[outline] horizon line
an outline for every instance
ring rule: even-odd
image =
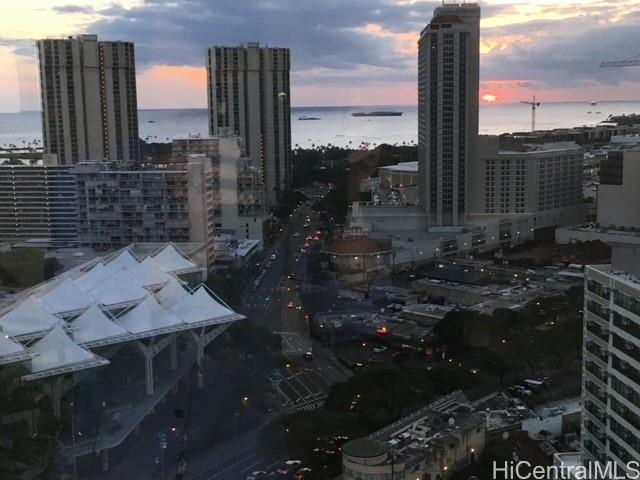
[[[292,105],[291,109],[300,108],[357,108],[390,107],[417,107],[417,104],[400,104],[379,104],[357,105]],[[597,103],[628,103],[626,102],[636,103],[640,102],[640,99],[626,99],[624,100],[576,100],[554,101],[542,102],[542,104],[576,104],[596,102]],[[165,110],[207,110],[208,106],[196,107],[150,107],[138,108],[138,111]],[[506,105],[519,105],[521,102],[480,102],[479,107],[494,107]],[[9,114],[30,113],[34,112],[41,113],[42,109],[30,109],[26,110],[0,111],[0,114]]]

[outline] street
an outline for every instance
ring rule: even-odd
[[[310,288],[306,285],[307,265],[307,254],[301,252],[309,236],[314,236],[318,229],[317,215],[310,209],[309,202],[296,210],[273,249],[266,254],[265,266],[259,284],[251,286],[251,291],[244,296],[244,303],[237,311],[246,315],[249,321],[262,326],[281,336],[282,344],[283,365],[272,372],[271,379],[280,399],[280,413],[290,413],[301,410],[308,411],[322,407],[332,384],[347,380],[352,373],[336,360],[331,350],[313,341],[309,335],[309,326],[300,293]],[[207,452],[200,463],[190,467],[194,480],[242,480],[254,470],[272,471],[286,459],[264,456],[256,442],[257,429],[229,440]],[[311,352],[311,358],[304,358],[307,352]]]

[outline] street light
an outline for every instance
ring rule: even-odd
[[[164,480],[165,478],[165,451],[168,447],[166,434],[163,432],[158,432],[158,436],[160,440],[160,457],[161,479]]]

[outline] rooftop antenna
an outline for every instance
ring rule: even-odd
[[[531,119],[531,131],[534,132],[535,130],[535,120],[536,108],[540,106],[541,104],[540,102],[536,102],[536,98],[537,97],[533,96],[532,101],[521,101],[520,103],[526,104],[530,105],[532,110]]]

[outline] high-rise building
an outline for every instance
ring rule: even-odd
[[[582,396],[583,411],[582,426],[582,454],[584,462],[616,462],[623,474],[629,462],[640,458],[640,441],[638,437],[640,430],[640,250],[639,246],[613,245],[611,265],[588,266],[585,271],[585,291]]]
[[[290,88],[289,84],[290,64],[290,54],[287,48],[260,47],[255,41],[235,47],[211,47],[207,52],[209,131],[210,135],[239,135],[243,140],[244,152],[262,172],[262,182],[266,188],[266,203],[273,206],[278,200],[280,192],[289,188],[291,175]]]
[[[212,192],[213,196],[216,234],[224,233],[229,234],[237,240],[247,239],[262,240],[264,216],[264,187],[261,183],[259,169],[253,166],[249,159],[241,156],[241,138],[234,136],[227,137],[191,138],[174,139],[172,145],[172,160],[176,163],[183,163],[195,154],[205,156],[210,164],[212,173]]]
[[[137,112],[134,43],[117,41],[98,41],[97,35],[80,35],[62,39],[46,39],[37,41],[39,61],[44,153],[57,155],[59,164],[70,164],[88,160],[107,160],[130,161],[139,159],[138,119]]]
[[[467,190],[470,179],[470,164],[475,160],[478,131],[480,7],[476,4],[445,4],[435,9],[431,22],[422,30],[419,41],[418,66],[418,101],[419,135],[418,149],[419,177],[421,204],[427,213],[429,227],[450,227],[464,224],[467,207]]]

